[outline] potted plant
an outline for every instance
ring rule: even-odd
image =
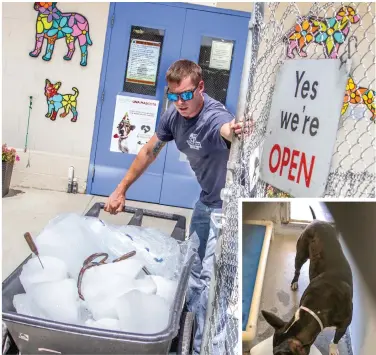
[[[2,148],[2,197],[3,197],[8,194],[9,190],[10,183],[13,170],[13,166],[15,161],[19,161],[20,159],[18,155],[16,154],[16,150],[13,148],[7,147],[7,145],[3,143]]]

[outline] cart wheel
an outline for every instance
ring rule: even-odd
[[[192,353],[193,346],[194,332],[194,326],[195,320],[194,313],[190,312],[184,312],[182,315],[178,342],[177,355],[188,355]]]

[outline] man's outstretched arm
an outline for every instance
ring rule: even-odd
[[[254,123],[252,119],[244,123],[242,118],[237,122],[239,123],[235,123],[235,119],[230,122],[223,124],[220,130],[220,132],[221,136],[227,140],[227,141],[232,142],[233,133],[234,134],[239,138],[243,132],[245,136],[250,135],[253,131],[253,127]]]
[[[125,176],[114,191],[110,196],[105,206],[104,210],[112,214],[116,214],[122,211],[124,207],[125,203],[125,195],[130,186],[136,181],[156,158],[166,143],[159,140],[155,133],[152,137],[142,148],[131,165]]]

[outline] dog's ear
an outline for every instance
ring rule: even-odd
[[[61,82],[57,82],[54,86],[55,89],[58,90],[59,90],[60,86],[61,86]]]
[[[135,125],[131,125],[130,128],[132,130],[133,130],[137,127]]]
[[[51,84],[51,83],[48,78],[47,80],[46,78],[45,82],[46,86],[50,84]]]
[[[261,312],[266,321],[275,329],[277,330],[282,328],[284,327],[286,323],[281,319],[272,313],[262,310]]]

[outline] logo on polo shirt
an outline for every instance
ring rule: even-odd
[[[190,133],[189,140],[186,141],[191,149],[195,149],[198,150],[202,148],[201,143],[197,141],[196,142],[197,134]]]

